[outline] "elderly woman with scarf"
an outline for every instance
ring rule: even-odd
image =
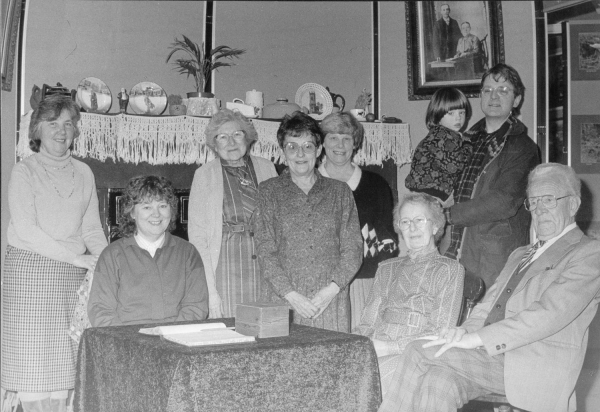
[[[217,154],[217,158],[200,167],[195,173],[191,188],[189,204],[189,240],[200,252],[204,266],[209,294],[209,318],[234,317],[236,303],[251,302],[260,300],[261,288],[260,275],[255,247],[255,230],[254,225],[259,183],[277,175],[273,163],[268,160],[250,155],[250,147],[259,138],[252,123],[240,113],[225,109],[214,114],[206,129],[206,144]]]

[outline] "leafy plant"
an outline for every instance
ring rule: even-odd
[[[234,60],[247,51],[243,49],[233,49],[228,46],[221,45],[206,51],[204,49],[204,43],[200,46],[182,34],[183,40],[176,38],[174,43],[170,45],[171,50],[166,60],[167,64],[175,53],[180,51],[185,53],[188,56],[184,58],[179,58],[174,61],[175,69],[181,74],[186,74],[189,79],[190,75],[194,78],[196,91],[201,92],[210,79],[212,71],[224,67],[230,67],[237,64],[230,62],[218,61],[224,59]]]
[[[168,99],[168,104],[171,105],[181,105],[183,100],[182,101],[182,97],[180,95],[170,94],[167,99]]]
[[[357,109],[363,109],[366,111],[368,110],[368,106],[372,100],[371,93],[367,92],[366,87],[365,89],[364,87],[362,92],[359,96],[356,102],[355,107]]]

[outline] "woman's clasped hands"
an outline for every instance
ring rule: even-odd
[[[285,297],[292,306],[294,310],[300,314],[303,318],[310,319],[315,319],[320,316],[339,292],[340,290],[339,286],[332,281],[329,285],[318,291],[312,299],[309,299],[298,292],[292,291],[285,295]]]

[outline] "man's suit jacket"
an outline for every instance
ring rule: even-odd
[[[459,25],[456,20],[449,18],[449,25],[441,18],[434,23],[433,40],[434,57],[439,57],[443,60],[454,57],[458,41],[462,36]]]
[[[600,242],[587,237],[576,227],[567,233],[548,248],[530,266],[506,304],[506,318],[483,328],[484,321],[500,293],[505,293],[507,283],[529,246],[518,248],[510,256],[504,268],[482,302],[476,306],[471,316],[462,326],[470,332],[478,332],[488,353],[493,356],[505,354],[504,371],[506,395],[510,403],[517,407],[532,411],[574,411],[576,406],[574,388],[582,367],[587,345],[589,325],[595,315],[600,298]]]

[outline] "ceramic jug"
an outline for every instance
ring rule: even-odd
[[[342,95],[336,94],[330,91],[329,87],[326,87],[326,90],[330,93],[332,100],[333,104],[332,113],[343,111],[345,107],[345,100]],[[340,98],[341,100],[341,106],[337,104],[337,99]]]

